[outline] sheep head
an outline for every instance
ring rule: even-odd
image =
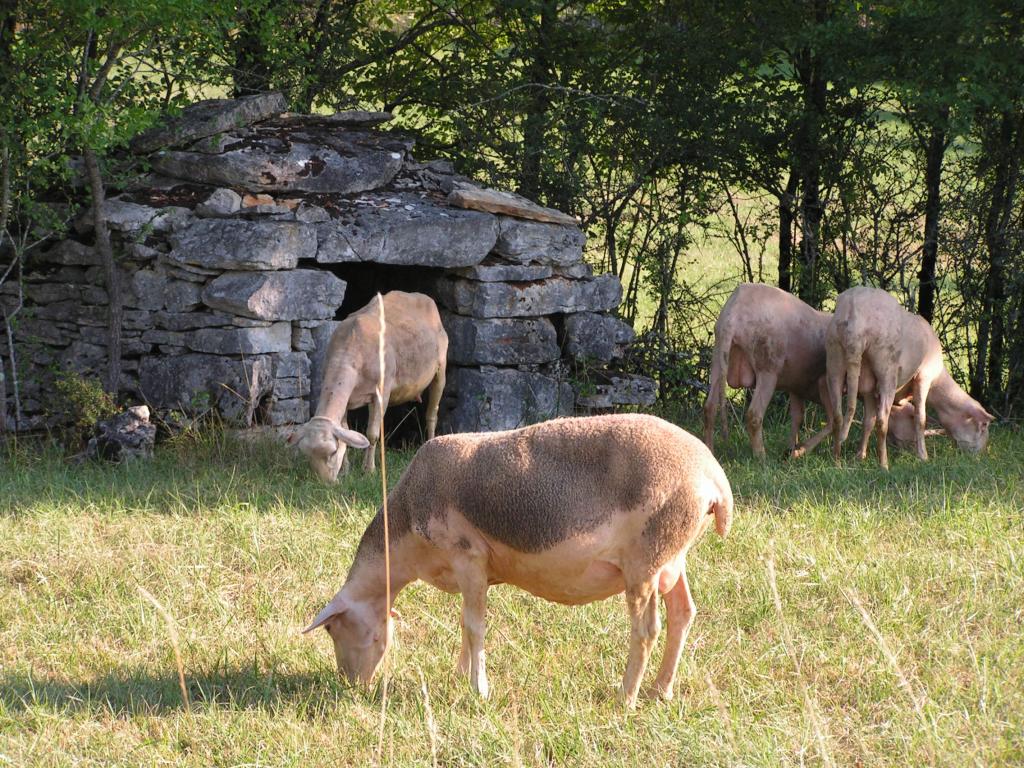
[[[302,631],[308,633],[323,626],[332,639],[339,675],[352,684],[366,684],[370,683],[392,641],[394,625],[392,619],[396,615],[394,611],[384,612],[382,603],[379,610],[375,610],[373,603],[349,600],[340,591],[321,611],[308,627]]]
[[[325,483],[334,483],[337,479],[348,447],[364,449],[370,446],[366,437],[359,433],[342,427],[327,417],[313,417],[309,422],[294,431],[288,438],[289,443],[296,444],[301,452],[306,455],[314,472]]]
[[[970,453],[979,453],[986,448],[989,436],[989,425],[995,418],[978,403],[971,399],[961,407],[949,414],[944,419],[940,418],[947,433],[956,443],[961,450]]]

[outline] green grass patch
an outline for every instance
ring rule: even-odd
[[[479,701],[453,669],[459,645],[458,601],[421,584],[399,596],[398,645],[390,655],[384,764],[438,765],[949,765],[1019,765],[1024,759],[1024,435],[1002,428],[985,456],[969,457],[938,441],[927,465],[900,453],[890,473],[851,460],[835,465],[824,451],[801,462],[753,461],[741,434],[721,443],[722,461],[738,499],[734,531],[724,543],[711,534],[691,552],[690,571],[698,612],[682,662],[676,700],[622,711],[614,696],[626,658],[627,623],[621,598],[578,608],[557,607],[506,586],[491,589],[488,636],[491,700]],[[302,636],[300,630],[342,582],[361,533],[380,501],[379,480],[356,471],[336,487],[321,486],[302,462],[282,447],[211,436],[160,449],[154,461],[123,466],[69,465],[57,454],[21,449],[0,457],[0,765],[362,765],[374,762],[382,691],[349,689],[338,681],[326,635]],[[183,704],[167,625],[138,587],[153,594],[176,621],[190,704]],[[396,481],[411,455],[397,451],[388,457],[391,482]],[[780,457],[785,433],[776,426],[769,436],[769,454]]]

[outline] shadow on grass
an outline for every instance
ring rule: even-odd
[[[0,459],[0,515],[16,515],[56,509],[82,510],[119,514],[141,513],[203,515],[245,506],[260,512],[285,508],[293,511],[338,509],[353,506],[372,509],[381,504],[379,474],[364,474],[356,466],[334,486],[320,484],[297,452],[272,440],[240,440],[221,433],[209,433],[182,444],[160,446],[154,460],[118,466],[98,464],[71,465],[55,452],[14,453]],[[1020,501],[1024,471],[1024,437],[1017,429],[994,428],[989,452],[978,456],[963,455],[947,439],[935,438],[928,445],[933,459],[926,463],[905,452],[891,453],[892,471],[880,470],[873,452],[865,463],[853,458],[857,435],[852,435],[839,464],[832,461],[827,441],[814,454],[794,461],[783,458],[787,425],[773,422],[766,429],[768,458],[763,462],[753,458],[743,429],[732,429],[729,438],[717,436],[716,453],[731,482],[738,503],[764,505],[783,514],[809,506],[831,510],[843,505],[871,506],[899,516],[925,516],[946,512],[969,496],[978,503]],[[389,451],[389,486],[394,486],[415,450]],[[698,434],[697,424],[683,423],[693,433]],[[358,452],[353,453],[353,464],[359,464]]]
[[[63,714],[91,714],[104,713],[118,717],[158,715],[185,710],[177,675],[174,671],[165,674],[114,673],[86,681],[61,681],[39,678],[25,672],[0,675],[0,710],[9,714],[37,709]],[[370,698],[375,690],[363,691],[346,686],[330,673],[281,674],[237,667],[210,673],[188,674],[186,681],[191,707],[226,707],[232,709],[261,709],[273,711],[286,708],[312,714],[331,710],[359,698]]]
[[[954,512],[965,503],[998,504],[1019,507],[1024,496],[1024,436],[1012,428],[995,428],[987,451],[977,456],[961,452],[949,439],[936,437],[928,442],[930,461],[922,462],[913,453],[889,447],[891,469],[887,472],[879,467],[873,439],[865,462],[854,457],[859,434],[852,434],[838,463],[833,460],[828,440],[810,455],[796,460],[785,457],[786,425],[777,425],[766,434],[767,458],[762,461],[753,457],[745,432],[733,430],[728,439],[718,436],[715,453],[730,480],[738,505],[753,504],[786,514],[795,508],[833,510],[842,507],[874,507],[885,514],[903,517],[923,517]]]
[[[336,505],[353,504],[376,507],[380,502],[379,474],[364,474],[359,467],[362,452],[352,451],[351,470],[334,485],[325,485],[315,478],[302,456],[295,449],[269,439],[242,440],[223,433],[209,433],[186,441],[158,446],[154,459],[117,465],[89,462],[74,465],[54,447],[9,450],[0,456],[0,515],[30,514],[38,510],[69,508],[118,513],[207,514],[212,510],[246,505],[259,511],[284,505],[297,509],[326,509]],[[411,457],[412,450],[388,451],[389,481],[394,484]]]
[[[382,678],[378,674],[370,687],[352,686],[335,674],[331,663],[318,672],[284,673],[237,666],[210,672],[186,672],[187,704],[183,701],[178,676],[173,669],[164,674],[129,671],[112,673],[87,680],[71,681],[41,678],[28,672],[11,672],[0,675],[0,718],[36,711],[66,716],[80,715],[125,718],[141,716],[162,716],[191,711],[220,708],[233,711],[254,710],[274,713],[287,711],[307,719],[328,716],[348,707],[379,708],[382,695]],[[441,703],[473,702],[470,706],[481,705],[464,677],[452,670],[431,682],[432,695]],[[422,706],[422,684],[410,668],[389,679],[387,699],[398,707]],[[594,701],[606,699],[598,690]]]

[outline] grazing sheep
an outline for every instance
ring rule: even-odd
[[[295,430],[289,438],[307,456],[314,471],[324,482],[334,482],[343,464],[347,447],[366,448],[363,465],[366,472],[375,470],[374,447],[380,436],[381,415],[376,396],[380,380],[379,345],[380,327],[378,297],[342,321],[331,336],[326,356],[323,383],[316,413],[306,424]],[[438,408],[444,386],[448,342],[435,302],[423,294],[392,291],[383,296],[386,329],[383,401],[389,406],[419,400],[424,389],[430,386],[426,415],[428,440],[435,435]],[[347,428],[347,412],[365,405],[370,406],[366,438]]]
[[[824,394],[825,355],[824,336],[830,315],[814,309],[792,294],[766,284],[744,283],[735,289],[722,309],[715,326],[715,340],[708,393],[704,408],[704,443],[712,449],[715,418],[725,402],[725,383],[734,388],[753,388],[754,392],[747,409],[745,420],[754,455],[765,456],[762,429],[764,416],[772,396],[777,389],[789,393],[791,424],[789,447],[791,451],[797,447],[806,401],[829,403]],[[723,425],[727,431],[727,421],[723,411]]]
[[[634,706],[645,667],[660,629],[657,596],[664,595],[668,637],[653,692],[670,699],[679,658],[695,611],[686,576],[685,556],[713,519],[719,536],[727,535],[734,502],[727,477],[708,449],[689,433],[654,416],[610,415],[556,420],[513,431],[441,436],[422,446],[389,496],[391,599],[417,578],[445,591],[462,594],[462,648],[458,665],[479,695],[488,696],[484,649],[486,594],[490,584],[510,583],[547,600],[575,606],[624,592],[631,623],[631,638],[622,691],[626,704]],[[370,681],[390,643],[391,627],[385,595],[382,513],[378,512],[363,534],[345,584],[304,631],[325,626],[332,638],[339,671],[351,681]]]
[[[889,427],[889,415],[895,401],[908,395],[912,398],[915,418],[914,441],[918,457],[926,461],[925,433],[926,409],[929,404],[934,408],[942,425],[963,450],[978,452],[987,446],[989,424],[995,418],[957,385],[944,368],[941,345],[931,326],[921,317],[905,310],[894,297],[882,290],[856,286],[837,297],[836,311],[826,330],[827,382],[833,410],[838,416],[833,422],[833,451],[837,459],[851,427],[858,395],[864,398],[865,406],[864,431],[857,457],[865,459],[870,435],[877,421],[877,446],[880,466],[888,468],[886,439]],[[842,396],[845,386],[846,408],[844,413]]]
[[[911,398],[907,398],[899,402],[895,403],[890,412],[887,439],[890,445],[902,450],[911,451],[916,449],[916,410]],[[941,428],[926,428],[923,436],[928,437],[947,434],[946,430]],[[936,401],[934,384],[927,405],[934,407],[935,399]],[[825,428],[831,432],[831,426]]]
[[[715,326],[715,342],[708,393],[704,408],[704,443],[713,449],[714,423],[725,402],[725,383],[734,388],[754,388],[754,393],[748,406],[745,419],[754,454],[763,458],[763,419],[772,395],[777,390],[788,392],[791,423],[788,450],[795,459],[809,452],[831,433],[832,415],[825,379],[826,361],[824,334],[832,315],[814,309],[792,294],[766,284],[744,283],[737,287],[724,305]],[[828,424],[804,443],[798,443],[807,401],[818,403],[824,407]],[[913,432],[913,411],[895,407],[889,422],[900,436]],[[727,431],[728,425],[723,410],[723,425]]]

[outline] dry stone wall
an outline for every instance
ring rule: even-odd
[[[382,113],[348,112],[327,116],[288,114],[278,93],[231,101],[202,102],[131,143],[132,152],[145,157],[153,171],[107,199],[104,211],[119,254],[124,286],[123,391],[155,407],[194,411],[214,407],[231,422],[281,424],[304,422],[315,408],[324,351],[333,328],[342,317],[382,286],[423,291],[437,299],[450,340],[448,383],[441,418],[443,431],[507,429],[572,411],[595,392],[573,390],[573,360],[611,361],[633,340],[633,330],[612,315],[621,300],[621,286],[613,275],[594,276],[583,260],[584,236],[570,217],[506,193],[479,188],[457,175],[446,161],[416,162],[409,137],[378,128],[390,117]],[[29,255],[22,285],[26,301],[16,333],[27,427],[42,421],[54,371],[63,368],[97,375],[105,368],[108,295],[92,238],[92,216],[85,212],[68,238],[48,244]],[[599,407],[653,401],[653,381],[622,376],[625,384],[605,385]],[[0,301],[12,306],[17,286],[9,282],[0,292]],[[366,285],[367,264],[380,274]]]

